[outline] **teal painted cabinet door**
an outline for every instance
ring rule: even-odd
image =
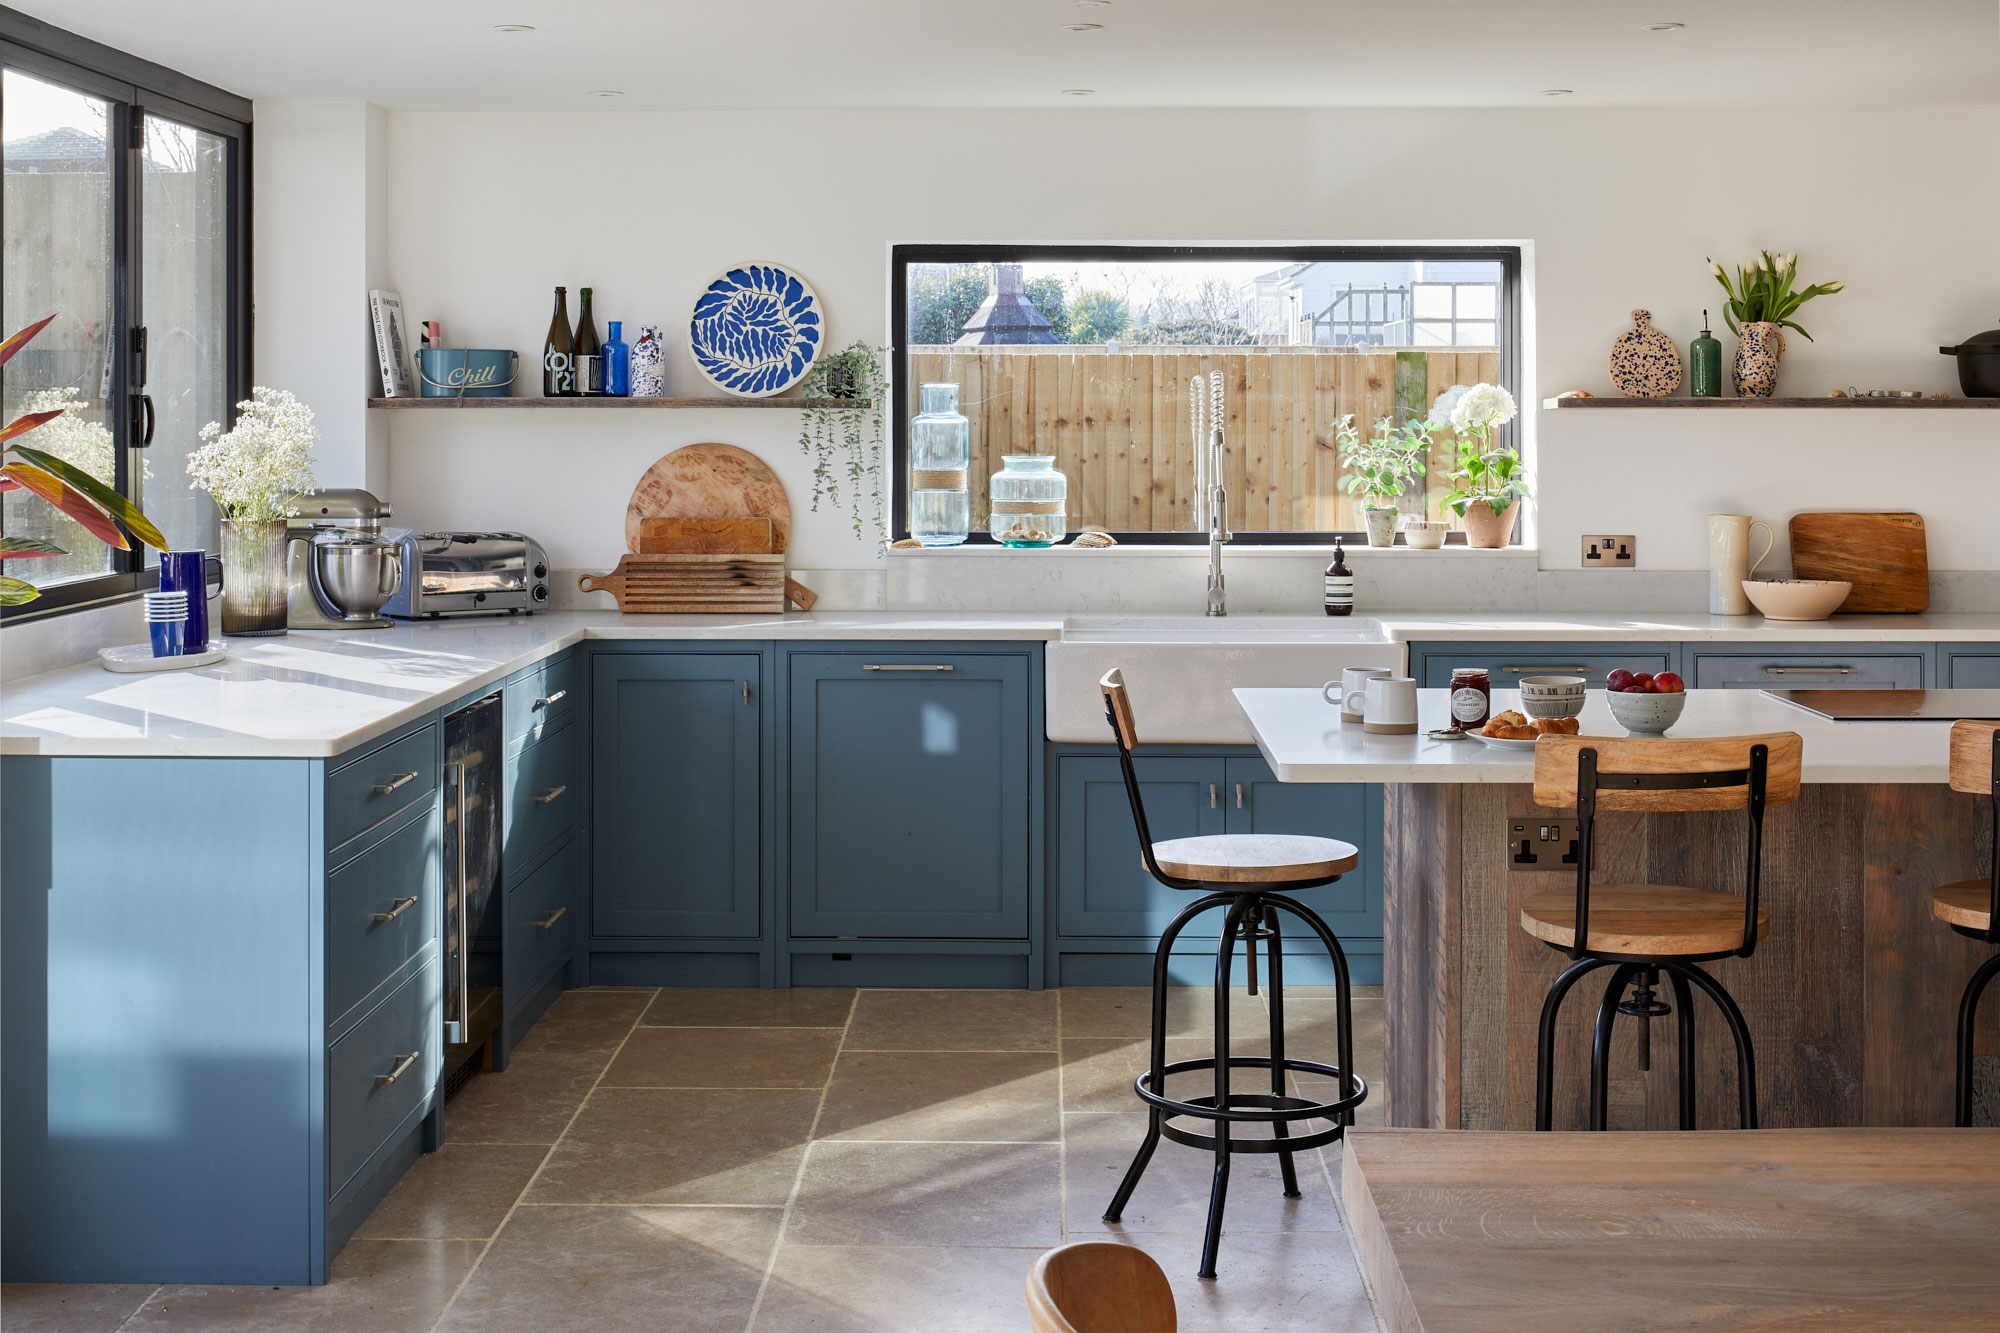
[[[593,843],[592,930],[599,936],[753,938],[759,934],[759,657],[755,654],[678,653],[601,655],[593,658]]]
[[[1358,869],[1335,882],[1291,895],[1321,915],[1346,948],[1352,940],[1379,940],[1382,934],[1381,851],[1382,815],[1380,786],[1371,784],[1285,783],[1276,780],[1262,759],[1233,756],[1225,761],[1227,782],[1226,831],[1230,833],[1288,833],[1333,838],[1355,845],[1362,857]],[[1287,916],[1281,926],[1294,946],[1300,942],[1294,936],[1311,934],[1305,924]]]
[[[1153,878],[1142,863],[1140,845],[1118,758],[1074,755],[1058,759],[1058,934],[1068,937],[1158,937],[1178,912],[1200,895],[1170,888]],[[1225,833],[1224,791],[1225,762],[1221,757],[1141,757],[1135,761],[1154,841]],[[1183,939],[1215,938],[1224,916],[1220,911],[1190,926]]]
[[[1029,735],[1030,659],[1022,654],[794,653],[790,658],[790,868],[791,936],[802,938],[840,937],[1025,939],[1028,933],[1029,769],[1038,738]]]

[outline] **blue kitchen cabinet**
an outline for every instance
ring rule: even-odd
[[[1806,643],[1778,642],[1751,645],[1698,643],[1684,645],[1684,675],[1691,689],[1922,689],[1930,679],[1930,645],[1917,643]]]
[[[1094,755],[1063,755],[1057,762],[1056,792],[1057,930],[1062,937],[1157,937],[1191,898],[1162,884],[1145,869],[1119,759]],[[1154,841],[1224,833],[1224,761],[1218,757],[1142,756],[1134,759]],[[1183,938],[1214,938],[1221,922],[1216,920],[1199,922]]]
[[[1381,865],[1383,821],[1381,786],[1377,784],[1284,783],[1277,780],[1261,757],[1238,756],[1226,759],[1228,833],[1299,833],[1335,838],[1354,844],[1362,858],[1356,871],[1335,882],[1293,895],[1321,915],[1349,953],[1379,954],[1382,931]],[[1289,916],[1283,926],[1289,944],[1307,945],[1310,929]]]
[[[592,825],[591,932],[595,937],[653,939],[687,938],[756,940],[760,937],[762,780],[761,657],[755,652],[601,652],[591,660]]]
[[[1938,669],[1938,683],[1943,688],[1972,689],[2000,689],[2000,646],[1992,643],[1972,644],[1947,644],[1937,645]]]
[[[1030,725],[1031,660],[1026,653],[908,650],[794,652],[789,655],[788,765],[790,935],[801,938],[1028,939],[1030,883],[1029,805],[1033,747]]]
[[[1454,667],[1485,668],[1495,689],[1515,689],[1523,676],[1542,674],[1584,675],[1592,688],[1602,688],[1609,671],[1620,668],[1651,673],[1678,669],[1680,646],[1666,641],[1641,642],[1553,643],[1452,643],[1436,642],[1412,643],[1409,648],[1411,673],[1423,689],[1448,687]]]

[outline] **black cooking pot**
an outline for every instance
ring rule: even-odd
[[[2000,328],[1981,333],[1957,346],[1940,347],[1941,354],[1957,357],[1960,382],[1964,396],[1976,398],[2000,398]]]

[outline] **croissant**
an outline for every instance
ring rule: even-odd
[[[1514,710],[1507,710],[1492,717],[1482,730],[1481,735],[1502,739],[1533,739],[1539,734],[1524,715]]]
[[[1531,725],[1538,734],[1572,735],[1579,734],[1580,724],[1578,718],[1571,717],[1567,718],[1547,718],[1535,720]]]

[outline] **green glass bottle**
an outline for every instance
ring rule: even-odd
[[[1718,398],[1722,396],[1722,345],[1712,336],[1709,326],[1708,312],[1704,309],[1704,326],[1699,336],[1691,342],[1689,349],[1689,396],[1701,398]]]

